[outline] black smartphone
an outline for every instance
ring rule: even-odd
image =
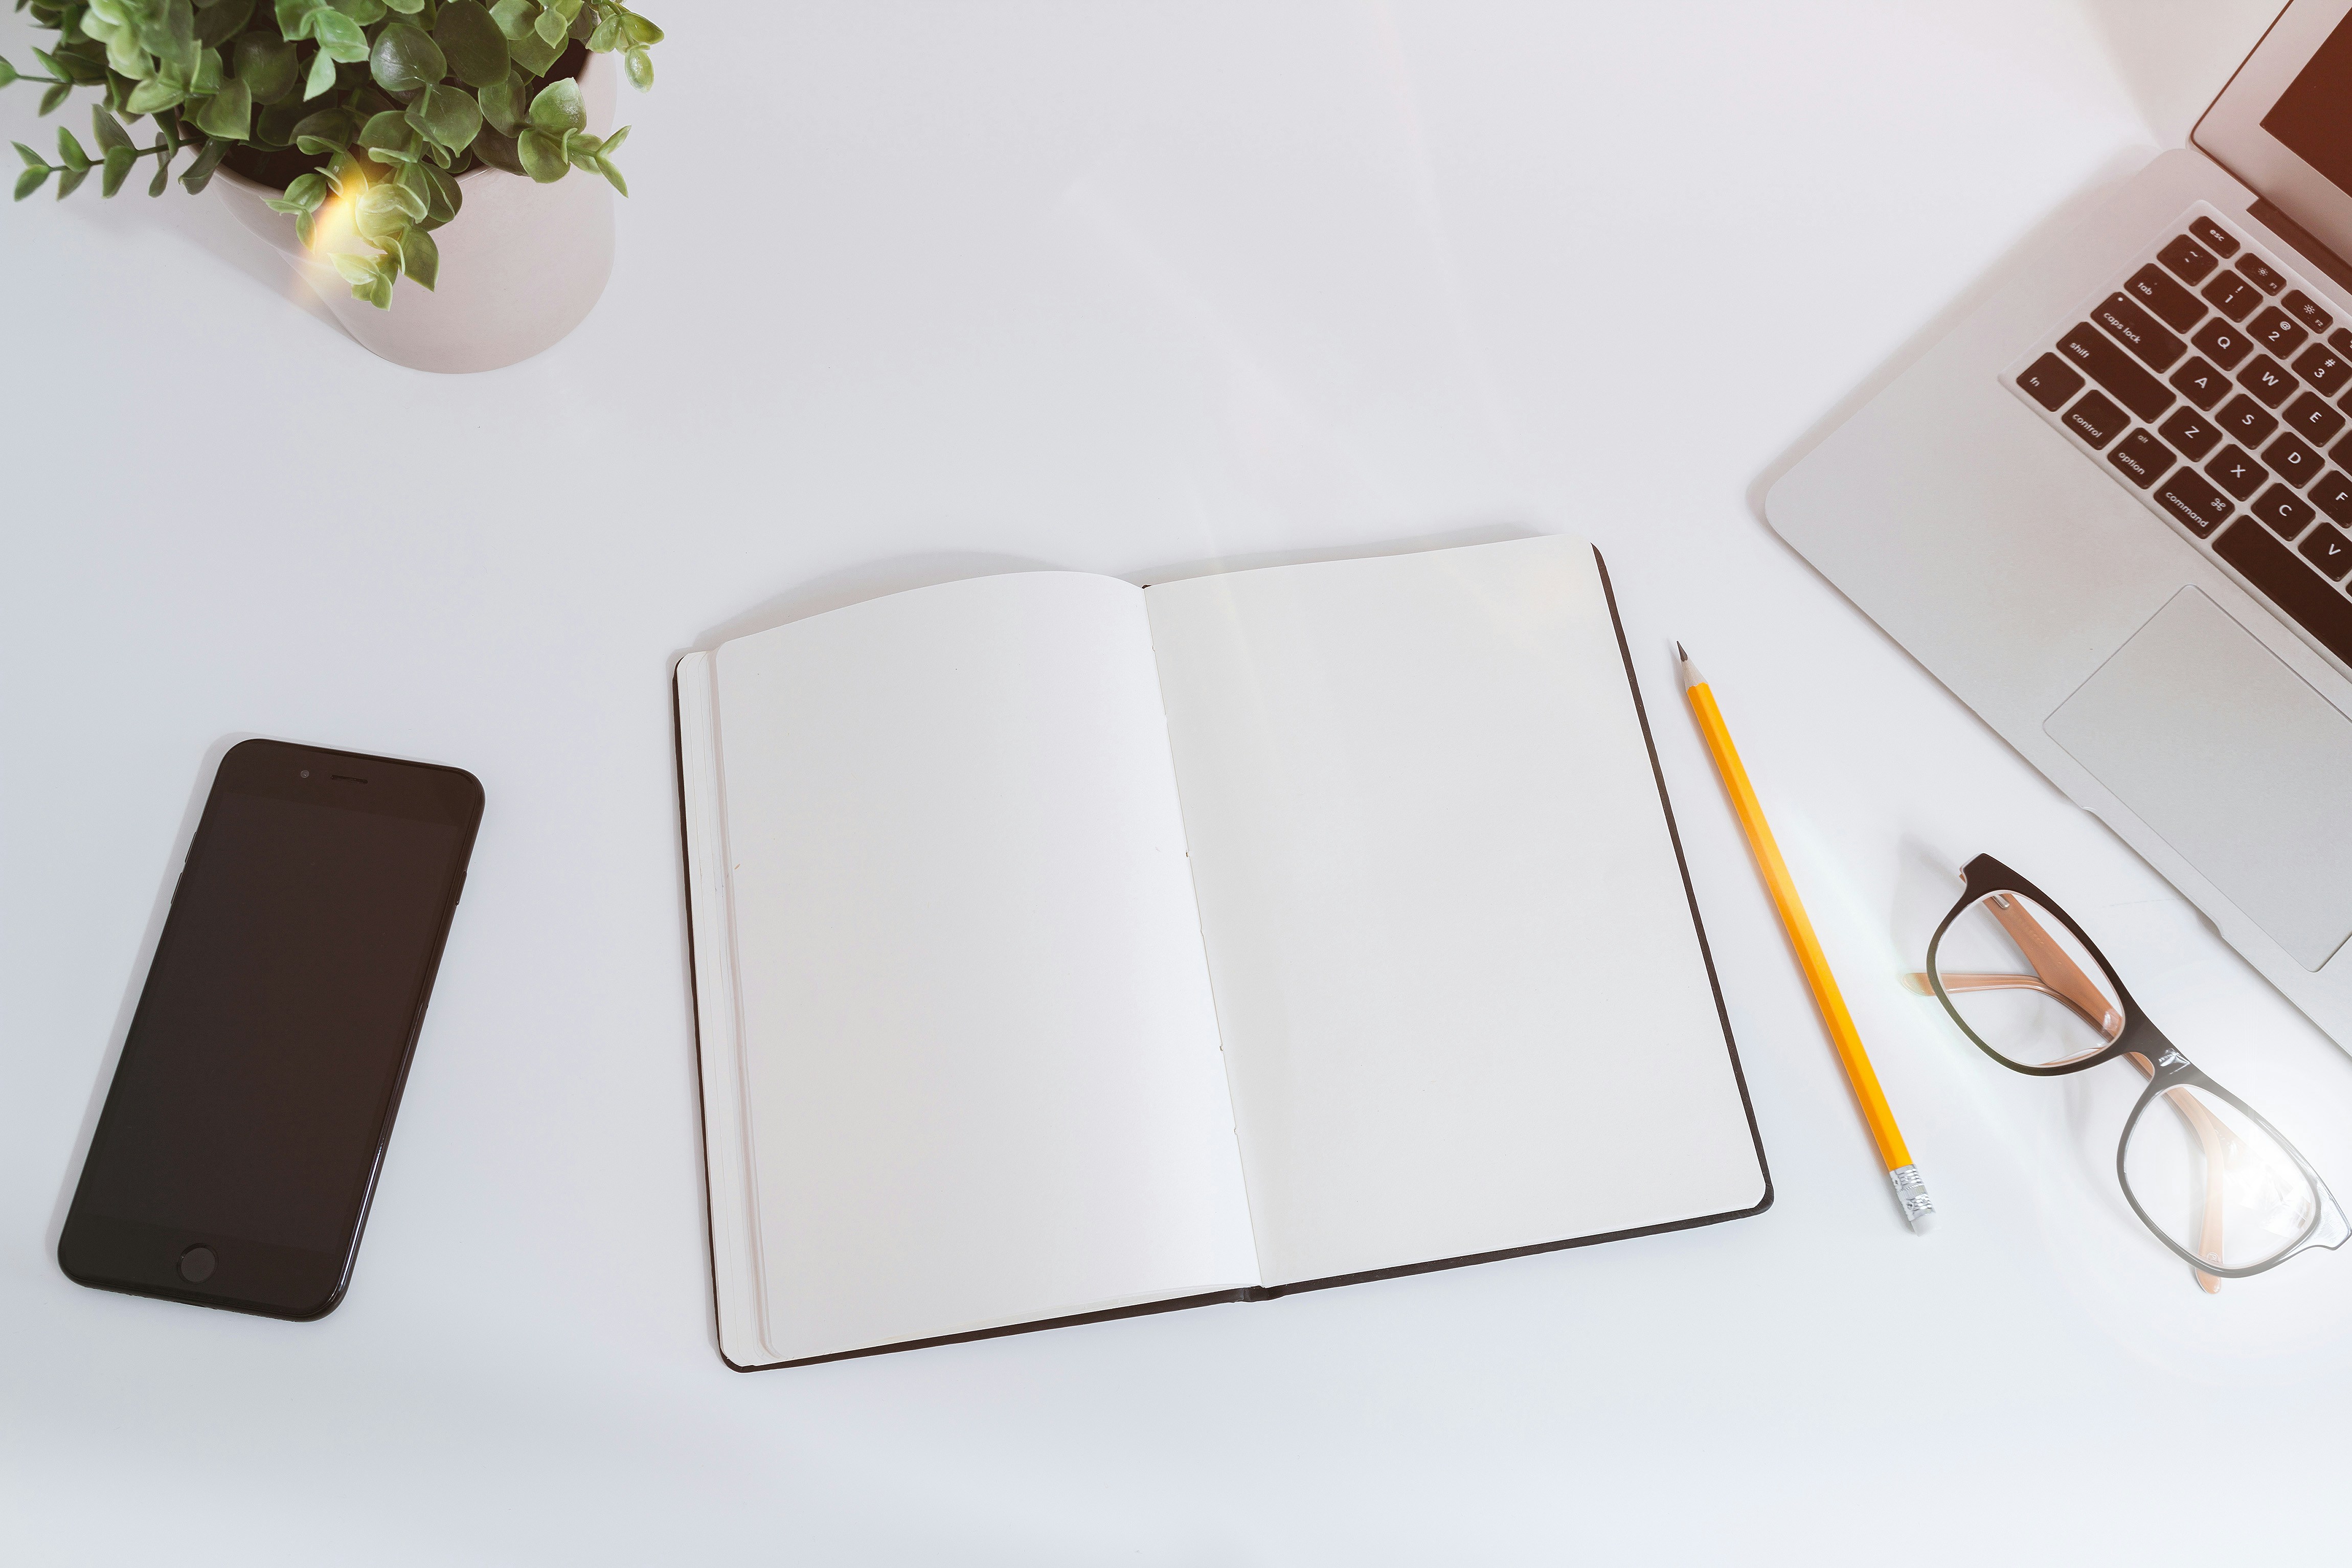
[[[484,793],[473,775],[457,768],[264,740],[239,743],[223,758],[182,871],[58,1247],[63,1271],[81,1284],[302,1321],[324,1316],[343,1299],[482,811]]]

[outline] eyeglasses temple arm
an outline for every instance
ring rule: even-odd
[[[2084,1018],[2111,1044],[2121,1030],[2121,1018],[2100,998],[2100,1009],[2105,1021],[2086,1012],[2078,1000],[2035,977],[2011,974],[1967,973],[1941,976],[1947,992],[1968,992],[2015,988],[2028,989],[2052,998]],[[1904,977],[1910,988],[1923,994],[1933,995],[1934,987],[1927,974],[1915,971]]]
[[[2222,1260],[2224,1182],[2228,1132],[2208,1110],[2182,1090],[2174,1089],[2162,1096],[2199,1136],[2205,1159],[2207,1193],[2199,1250],[2204,1258],[2218,1264]],[[2221,1285],[2218,1278],[2193,1268],[2197,1281],[2207,1293],[2217,1293]],[[2134,1051],[2126,1056],[2145,1077],[2153,1078],[2153,1068],[2145,1056]]]
[[[2095,983],[2023,907],[1997,893],[1980,901],[2015,941],[2035,971],[2050,989],[2071,1003],[2097,1027],[2103,1037],[2112,1041],[2120,1035],[2123,1020]]]

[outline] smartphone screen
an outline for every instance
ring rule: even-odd
[[[102,1112],[58,1248],[65,1272],[84,1283],[304,1319],[322,1315],[342,1297],[481,812],[480,786],[463,770],[256,740],[227,753],[204,810]]]

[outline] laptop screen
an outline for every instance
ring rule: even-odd
[[[2352,16],[2340,22],[2261,120],[2261,127],[2338,188],[2352,193],[2352,115],[2346,110],[2352,99]]]

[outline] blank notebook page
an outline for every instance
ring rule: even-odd
[[[1731,1213],[1762,1202],[1766,1184],[1607,602],[1591,549],[1572,539],[1541,538],[1439,552],[1265,570],[1159,584],[1146,592],[1265,1283],[1293,1283]]]
[[[731,643],[718,652],[721,766],[739,968],[757,1237],[769,1352],[787,1360],[1255,1282],[1255,1261],[1140,590],[1104,577],[1037,572],[954,583],[873,601]]]

